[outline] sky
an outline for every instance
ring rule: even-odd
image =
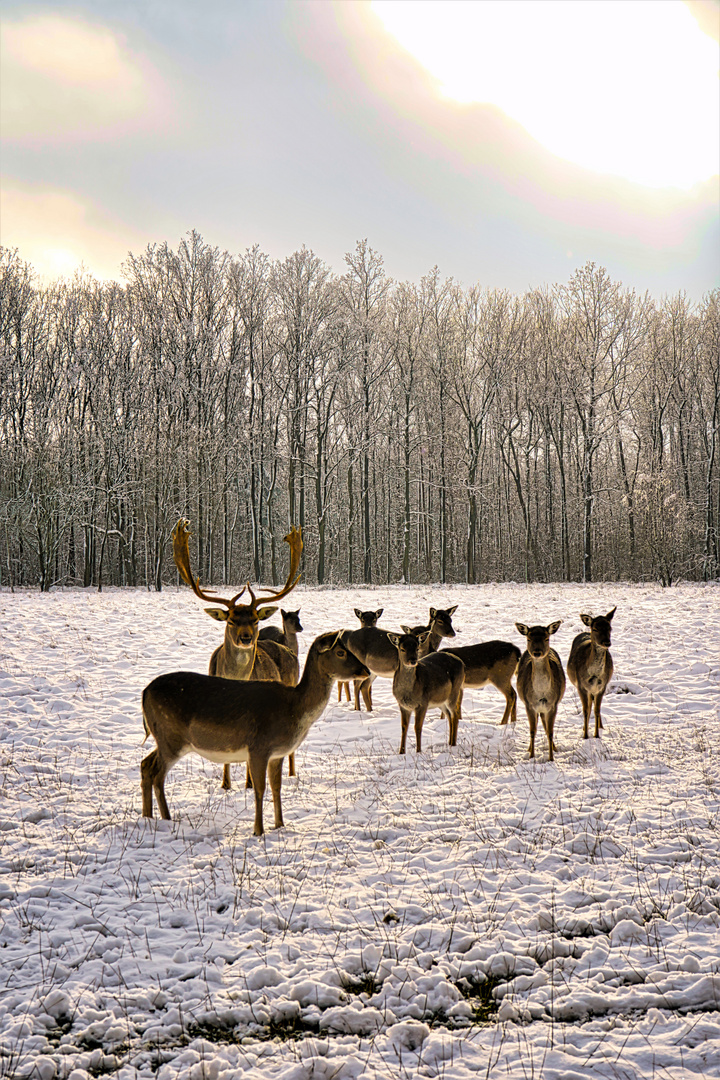
[[[464,284],[521,291],[568,279],[577,267],[593,260],[626,286],[660,296],[684,290],[694,300],[720,284],[719,0],[328,0],[78,0],[74,3],[3,0],[0,69],[0,241],[30,262],[44,279],[71,275],[80,266],[99,278],[122,280],[122,260],[164,240],[174,247],[191,228],[222,249],[238,254],[255,244],[279,260],[305,245],[341,273],[345,254],[366,238],[394,279],[417,281],[434,267]]]

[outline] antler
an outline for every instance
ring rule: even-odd
[[[177,523],[172,533],[173,543],[173,555],[175,563],[181,576],[184,581],[200,599],[209,602],[222,604],[230,610],[234,607],[236,602],[244,592],[245,587],[234,597],[230,599],[224,599],[213,593],[209,593],[200,589],[198,580],[194,578],[191,570],[188,545],[189,529],[189,519],[180,518]]]
[[[284,587],[280,590],[268,590],[265,595],[261,595],[256,598],[248,582],[248,589],[254,607],[260,601],[271,599],[280,599],[287,595],[296,585],[301,575],[297,573],[303,548],[302,534],[301,529],[292,526],[289,533],[284,537],[284,541],[290,545],[291,559],[289,573]]]

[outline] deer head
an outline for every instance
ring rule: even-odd
[[[516,623],[515,626],[519,633],[527,638],[527,650],[531,658],[538,660],[544,659],[550,652],[550,637],[556,633],[562,623],[561,619],[546,626],[535,626],[529,627],[524,624]]]
[[[248,650],[256,648],[260,622],[272,616],[277,611],[277,605],[259,606],[264,601],[272,598],[278,600],[292,591],[300,577],[298,571],[303,545],[301,531],[293,526],[284,539],[289,545],[291,553],[289,573],[284,588],[277,590],[266,590],[264,594],[256,596],[248,582],[244,588],[232,598],[223,598],[211,592],[201,589],[191,570],[188,550],[189,524],[188,519],[180,519],[173,530],[173,554],[175,563],[182,578],[199,599],[222,605],[221,609],[217,607],[204,609],[215,620],[226,624],[226,641],[235,648]],[[238,604],[240,598],[247,590],[251,598],[250,604]]]
[[[582,622],[589,628],[592,641],[596,648],[605,649],[609,649],[611,642],[611,624],[616,608],[616,606],[604,616],[598,616],[594,617],[588,614],[581,614],[580,617]]]

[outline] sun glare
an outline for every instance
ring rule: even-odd
[[[40,273],[52,278],[71,276],[80,265],[80,261],[70,250],[61,248],[46,248],[41,255],[37,269]]]
[[[373,0],[371,7],[391,34],[428,70],[446,96],[463,103],[491,103],[504,111],[554,154],[594,171],[615,174],[647,186],[688,188],[720,172],[720,96],[718,45],[701,31],[686,6],[677,0],[512,0]]]

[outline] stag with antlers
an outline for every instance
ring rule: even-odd
[[[259,624],[277,612],[277,606],[258,606],[268,599],[279,600],[292,591],[300,577],[298,570],[303,546],[301,530],[293,527],[283,540],[290,546],[290,568],[284,588],[277,590],[268,590],[262,595],[255,596],[249,582],[235,597],[227,599],[200,588],[190,566],[188,540],[190,533],[188,519],[179,519],[172,534],[174,561],[183,580],[202,601],[223,605],[204,609],[208,615],[217,621],[226,623],[224,641],[211,655],[208,674],[230,679],[261,681],[279,681],[288,686],[296,685],[298,677],[298,658],[289,649],[273,641],[259,640]],[[223,768],[222,788],[231,789],[230,765],[226,763]],[[289,775],[295,776],[294,754],[289,757]],[[244,604],[237,603],[247,590],[252,602]],[[252,782],[248,771],[246,785],[252,787]]]

